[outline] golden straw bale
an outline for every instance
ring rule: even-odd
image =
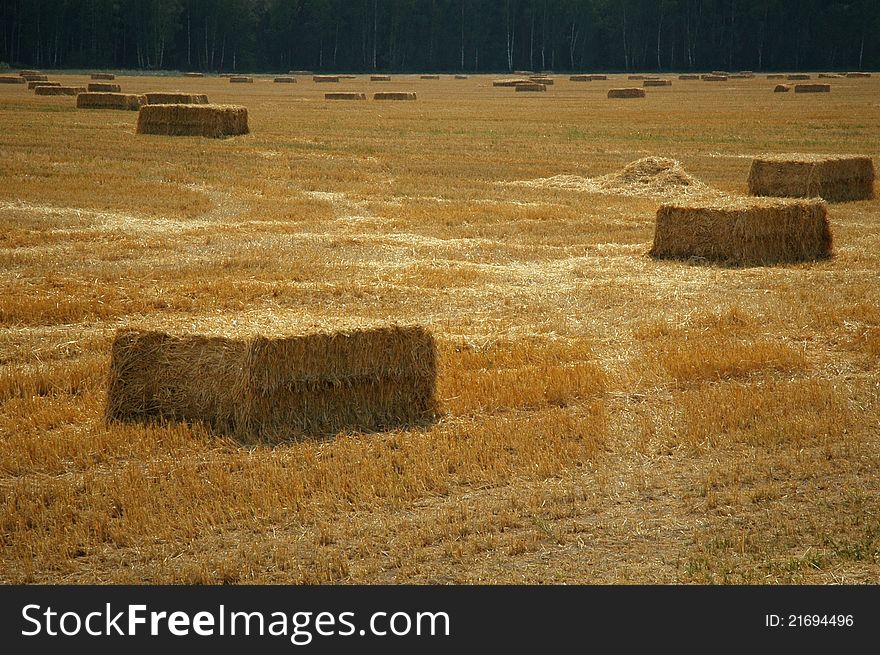
[[[664,79],[648,79],[643,82],[643,87],[655,87],[672,86],[672,80]]]
[[[554,84],[554,79],[550,77],[537,76],[533,76],[528,79],[532,82],[542,84],[546,86]]]
[[[849,72],[846,74],[846,78],[869,78],[873,75],[868,72]]]
[[[372,431],[423,424],[436,419],[436,346],[431,333],[420,327],[390,326],[331,333],[311,333],[273,338],[258,335],[238,339],[203,336],[176,336],[160,332],[120,330],[113,343],[105,418],[110,422],[201,421],[216,431],[249,443],[262,440],[275,442],[309,436],[329,436],[345,431]]]
[[[818,78],[827,79],[840,79],[844,78],[844,75],[832,73],[822,73],[818,75]]]
[[[592,74],[587,76],[588,77],[590,81],[603,81],[608,79],[606,74]]]
[[[287,75],[314,75],[313,71],[305,70],[290,70]]]
[[[119,84],[109,83],[89,83],[87,86],[87,92],[121,93],[121,87]]]
[[[794,86],[794,93],[826,93],[831,91],[831,84],[814,83],[812,84],[798,84]]]
[[[428,75],[422,75],[421,74],[420,79],[427,80],[439,80],[441,76],[437,75],[434,75],[430,74]]]
[[[587,75],[572,75],[569,77],[569,81],[578,82],[584,82],[591,81],[591,76]]]
[[[359,92],[329,92],[325,94],[325,100],[366,100],[366,94]]]
[[[0,76],[0,84],[25,84],[28,82],[24,77],[18,76]]]
[[[140,134],[153,134],[173,136],[200,136],[216,138],[246,134],[249,132],[247,110],[244,106],[199,104],[148,104],[140,108],[136,132]]]
[[[454,79],[459,80],[463,80],[468,79],[468,75],[458,74],[457,73],[454,77]]]
[[[178,92],[150,92],[145,94],[147,104],[153,105],[158,104],[208,104],[209,100],[207,94],[193,94]]]
[[[679,81],[680,80],[685,80],[689,81],[698,80],[701,78],[698,74],[683,74],[678,76]]]
[[[728,81],[729,77],[726,75],[709,74],[711,75],[702,75],[701,79],[705,81],[715,82]]]
[[[139,110],[142,106],[146,104],[146,98],[142,95],[105,92],[87,92],[77,95],[77,108],[84,109],[107,109],[130,110]]]
[[[607,98],[639,98],[646,97],[646,93],[643,88],[615,88],[609,90],[607,94]]]
[[[34,81],[32,82],[28,82],[27,85],[28,89],[31,90],[41,86],[53,86],[57,87],[62,85],[62,83],[58,81]]]
[[[297,81],[298,80],[294,77],[277,77],[272,81],[275,83],[296,83]]]
[[[835,156],[808,154],[784,154],[780,155],[767,155],[753,160],[748,180],[750,194],[757,196],[793,197],[802,198],[820,197],[830,202],[838,202],[870,199],[874,197],[875,168],[871,157],[842,155]]]
[[[373,96],[373,100],[416,100],[417,96],[416,92],[376,92]]]
[[[831,256],[832,238],[827,218],[827,206],[820,200],[789,200],[758,198],[730,199],[725,200],[663,205],[657,210],[654,243],[649,255],[659,258],[689,259],[697,258],[729,265],[766,265],[816,260]]]
[[[514,87],[520,84],[527,83],[530,81],[526,78],[503,78],[492,81],[493,87]]]
[[[244,76],[233,76],[229,78],[229,83],[253,83],[254,81],[252,77]]]
[[[634,75],[630,75],[628,76],[628,80],[635,81],[642,81],[648,78],[646,76],[642,74],[636,74]]]
[[[774,89],[775,94],[776,93],[782,93],[787,92],[791,90],[791,86],[790,85],[782,84],[777,84]]]
[[[381,82],[387,81],[391,81],[392,79],[390,75],[371,75],[370,77],[370,81]]]
[[[48,76],[44,74],[25,74],[23,73],[19,75],[23,79],[28,82],[43,81],[48,81]]]
[[[517,84],[515,88],[517,92],[542,92],[546,91],[546,86],[543,84],[535,82],[527,82],[525,83]]]
[[[204,73],[200,72],[185,72],[183,77],[192,78],[200,78],[204,77]]]
[[[786,75],[784,74],[770,74],[766,75],[767,79],[786,79]]]
[[[807,74],[787,74],[787,79],[791,81],[803,80],[807,80],[811,79],[811,75]]]
[[[338,83],[340,80],[340,76],[326,75],[316,75],[312,77],[314,83]]]
[[[53,96],[56,95],[66,95],[75,96],[86,91],[86,87],[70,86],[39,86],[34,88],[34,94],[39,95]]]
[[[98,80],[115,80],[115,75],[111,73],[91,73],[91,79]]]
[[[19,71],[19,76],[28,76],[39,75],[43,74],[42,71],[30,69],[24,69]]]

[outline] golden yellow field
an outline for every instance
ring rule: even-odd
[[[36,96],[23,85],[0,85],[0,583],[879,583],[880,563],[880,200],[828,205],[836,256],[818,263],[740,268],[647,258],[660,196],[595,193],[533,180],[561,175],[597,178],[648,155],[678,159],[689,174],[721,192],[744,195],[751,158],[762,152],[855,153],[880,161],[880,79],[836,79],[830,94],[773,94],[774,80],[678,81],[641,99],[608,100],[609,87],[641,85],[624,78],[577,84],[560,75],[544,94],[492,87],[492,77],[431,80],[401,75],[381,84],[364,75],[335,84],[273,84],[270,77],[239,85],[221,78],[117,77],[124,93],[187,90],[249,109],[251,135],[224,139],[135,135],[137,112],[75,109],[75,97]],[[441,419],[431,428],[248,448],[196,426],[104,425],[109,348],[117,328],[159,328],[199,334],[384,322],[425,325],[438,339]],[[417,91],[415,102],[324,101],[325,91]],[[88,75],[53,75],[49,77],[84,86]]]

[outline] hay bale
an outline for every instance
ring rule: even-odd
[[[0,84],[26,84],[27,80],[23,77],[19,76],[0,76]]]
[[[466,75],[460,74],[456,74],[454,77],[454,79],[459,80],[465,80],[470,78]]]
[[[325,94],[325,100],[366,100],[366,94],[358,92],[330,92]]]
[[[277,77],[272,81],[275,83],[297,83],[297,79],[294,77]]]
[[[417,94],[414,92],[378,92],[373,94],[373,100],[399,100],[404,101],[417,99]]]
[[[643,88],[615,88],[609,90],[607,96],[609,98],[641,98],[646,96],[646,93]]]
[[[62,95],[75,96],[86,91],[86,87],[62,86],[39,86],[34,88],[35,95],[52,96]]]
[[[119,84],[103,83],[89,83],[87,86],[87,92],[121,93],[121,87]]]
[[[546,86],[554,84],[554,79],[549,77],[536,76],[528,78],[530,81],[535,83],[542,84]]]
[[[708,74],[710,75],[702,75],[701,79],[705,81],[715,82],[719,82],[728,81],[728,76],[724,75]]]
[[[24,69],[19,71],[19,76],[28,76],[39,75],[43,74],[42,71],[30,69]]]
[[[28,82],[27,85],[28,89],[31,90],[41,86],[60,86],[63,84],[58,81],[34,81],[32,82]]]
[[[382,82],[391,81],[392,79],[390,75],[370,75],[370,81],[378,82]]]
[[[493,87],[504,87],[504,88],[517,86],[519,84],[527,83],[531,81],[526,78],[501,78],[493,81]]]
[[[689,81],[698,80],[701,78],[698,74],[683,74],[678,76],[679,81],[680,80],[685,80]]]
[[[229,78],[229,83],[253,83],[254,81],[252,77],[244,76],[233,76]]]
[[[345,79],[357,79],[357,76],[355,75],[339,75],[340,80]]]
[[[200,78],[204,77],[204,73],[200,72],[185,72],[183,77],[192,78]]]
[[[786,79],[786,75],[784,74],[770,74],[766,75],[767,79]]]
[[[818,78],[823,79],[840,79],[844,78],[844,76],[840,74],[826,73],[822,73],[818,75]]]
[[[186,104],[208,104],[209,100],[207,94],[193,94],[178,92],[149,92],[144,95],[148,105]]]
[[[340,80],[340,76],[326,75],[316,75],[312,77],[314,83],[338,83]]]
[[[630,75],[629,74],[628,79],[632,81],[642,81],[648,78],[647,77],[647,76],[641,74],[637,74],[635,75]]]
[[[19,75],[22,79],[28,82],[43,81],[48,81],[48,76],[44,74],[25,74],[23,73]]]
[[[422,75],[421,74],[420,79],[425,80],[439,80],[441,76],[437,75]]]
[[[749,194],[756,196],[767,196],[805,198],[820,197],[830,202],[836,202],[873,199],[875,173],[872,158],[862,156],[831,156],[800,154],[762,156],[753,160],[748,180]]]
[[[648,79],[643,82],[643,87],[655,87],[672,86],[672,81],[667,79]]]
[[[587,75],[572,75],[569,77],[569,81],[578,82],[586,82],[591,81],[591,76]]]
[[[96,80],[115,80],[115,75],[111,73],[102,73],[98,72],[100,73],[95,73],[91,74],[91,79]]]
[[[306,76],[315,74],[312,72],[314,71],[304,70],[290,70],[287,75],[306,75]]]
[[[146,98],[142,95],[107,92],[87,92],[77,95],[77,108],[82,109],[103,109],[126,110],[139,110],[142,106],[146,104]]]
[[[790,85],[783,84],[779,84],[775,86],[774,91],[776,93],[782,93],[790,91],[791,88]]]
[[[138,118],[136,133],[141,134],[152,134],[174,136],[201,136],[215,138],[245,134],[249,132],[247,110],[244,106],[199,104],[149,104],[141,107]]]
[[[542,92],[546,91],[546,87],[544,84],[533,82],[529,82],[516,85],[515,90],[518,92]]]
[[[831,84],[816,83],[811,84],[798,84],[794,86],[795,93],[814,93],[831,92]]]
[[[201,421],[215,431],[252,443],[261,440],[278,441],[307,436],[330,436],[345,431],[373,431],[423,424],[436,418],[436,348],[433,337],[424,328],[394,326],[333,333],[315,333],[277,338],[258,336],[239,339],[202,336],[176,336],[160,332],[121,330],[113,342],[105,417],[108,422]]]
[[[808,74],[787,74],[787,79],[791,81],[804,80],[808,80],[812,77]]]
[[[816,260],[831,256],[832,240],[825,203],[818,200],[789,200],[744,198],[704,203],[672,204],[663,205],[657,210],[654,242],[649,254],[654,257],[679,259],[698,258],[730,265],[764,265]]]
[[[588,77],[590,81],[603,81],[608,79],[607,75],[601,74],[592,74],[587,76]]]
[[[856,79],[861,78],[869,78],[873,75],[868,72],[846,72],[846,78]]]

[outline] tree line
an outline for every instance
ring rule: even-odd
[[[860,70],[880,67],[880,0],[0,0],[0,63],[41,68],[106,68],[268,72],[296,69],[348,71],[510,71],[518,69],[571,71],[756,70]]]

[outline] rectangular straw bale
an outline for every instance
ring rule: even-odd
[[[680,80],[685,80],[689,81],[698,80],[701,78],[698,74],[683,74],[678,76],[679,81]]]
[[[791,81],[803,80],[807,80],[811,79],[811,75],[807,74],[787,74],[787,79]]]
[[[377,92],[373,94],[373,100],[416,100],[417,96],[416,92]]]
[[[591,76],[587,75],[572,75],[569,77],[569,81],[578,82],[584,82],[591,81]]]
[[[775,94],[776,93],[781,93],[788,92],[792,89],[790,85],[782,84],[777,84],[774,89]]]
[[[655,87],[672,86],[672,81],[667,79],[646,79],[643,83],[643,87]]]
[[[136,130],[138,134],[152,134],[172,136],[201,136],[215,138],[245,134],[249,133],[247,109],[243,106],[231,105],[191,104],[148,104],[140,108]]]
[[[422,75],[421,74],[420,79],[427,80],[439,80],[441,76],[437,75]]]
[[[632,81],[642,81],[646,79],[647,79],[645,75],[639,74],[635,74],[637,75],[630,75],[629,74],[628,79]]]
[[[100,73],[95,73],[91,74],[91,79],[98,80],[115,80],[115,75],[111,73],[102,73],[98,72]]]
[[[277,77],[272,81],[275,83],[297,83],[297,79],[294,77]]]
[[[20,77],[28,82],[43,81],[48,81],[48,76],[44,74],[20,74]]]
[[[832,240],[825,203],[819,200],[787,200],[750,198],[711,203],[675,204],[664,204],[657,210],[654,243],[649,255],[654,257],[681,259],[697,258],[730,265],[766,265],[815,260],[831,256]]]
[[[728,81],[729,77],[724,75],[709,74],[711,75],[701,75],[701,79],[705,81],[715,82]]]
[[[432,335],[421,327],[390,326],[333,333],[314,333],[278,338],[258,336],[238,339],[198,336],[178,336],[157,332],[126,330],[118,332],[112,350],[106,417],[108,421],[140,422],[159,421],[201,421],[215,430],[245,442],[278,441],[307,436],[329,436],[345,431],[372,431],[423,424],[436,418],[436,348]]]
[[[468,75],[458,74],[457,73],[454,77],[454,79],[459,80],[463,80],[468,79]]]
[[[875,171],[872,158],[863,156],[833,156],[802,154],[766,155],[753,160],[748,180],[750,195],[805,198],[820,197],[830,202],[838,202],[873,199]]]
[[[39,86],[34,88],[35,95],[44,95],[48,96],[63,95],[75,96],[86,91],[86,87],[70,86]]]
[[[379,82],[391,81],[392,79],[390,75],[371,75],[370,77],[370,81]]]
[[[204,73],[200,72],[185,72],[183,77],[192,78],[200,78],[204,77]]]
[[[527,83],[531,81],[526,78],[501,78],[493,81],[493,87],[514,87],[520,84]]]
[[[554,84],[554,79],[550,77],[539,76],[529,77],[529,81],[545,85],[546,86]]]
[[[129,110],[139,110],[142,106],[146,104],[146,98],[141,95],[104,92],[85,92],[77,95],[77,108],[84,109],[106,109]]]
[[[312,77],[314,83],[338,83],[340,80],[340,76],[326,75],[316,75]]]
[[[253,83],[254,81],[253,77],[243,76],[233,76],[229,78],[229,83]]]
[[[39,75],[43,74],[42,71],[30,69],[24,69],[19,71],[19,76],[26,76]]]
[[[325,94],[325,100],[366,100],[366,94],[358,92],[329,92]]]
[[[811,84],[795,84],[794,89],[795,93],[814,93],[831,92],[831,84],[816,83]]]
[[[41,86],[53,86],[57,87],[62,85],[62,83],[58,81],[34,81],[32,82],[28,82],[27,85],[28,89],[31,90]]]
[[[615,88],[609,90],[607,94],[607,98],[641,98],[646,96],[646,91],[642,88]]]
[[[606,74],[591,74],[586,77],[588,77],[590,81],[604,81],[608,79]]]
[[[287,75],[314,75],[313,71],[307,70],[290,70]]]
[[[825,79],[839,79],[844,78],[844,76],[840,74],[828,73],[822,73],[818,75],[818,78]]]
[[[87,92],[121,93],[121,87],[119,84],[111,83],[89,83],[87,86]]]
[[[0,84],[25,84],[29,81],[23,77],[19,76],[0,76]]]
[[[178,92],[149,92],[144,95],[149,105],[166,104],[208,104],[209,100],[207,94],[194,94]]]
[[[544,84],[533,82],[528,82],[526,83],[518,84],[515,88],[517,92],[542,92],[546,91],[546,87]]]
[[[873,75],[868,72],[849,72],[846,74],[846,78],[869,78]]]

